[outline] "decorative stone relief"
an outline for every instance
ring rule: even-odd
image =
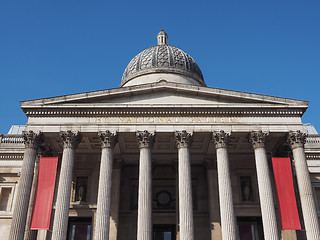
[[[250,133],[249,137],[249,141],[252,145],[254,149],[259,148],[264,148],[265,146],[266,138],[267,138],[269,134],[268,132],[264,132],[260,130],[261,131],[254,131]]]
[[[38,134],[34,132],[31,130],[23,132],[23,140],[26,148],[31,148],[38,149],[40,145],[44,142],[44,136],[40,131]]]
[[[230,134],[225,132],[222,130],[218,132],[213,132],[212,135],[212,141],[215,145],[216,149],[221,148],[226,148],[228,144],[229,140],[229,138]]]
[[[69,130],[68,131],[62,132],[61,131],[60,136],[62,140],[64,148],[71,148],[75,149],[81,141],[82,139],[82,135],[78,132],[75,133]]]
[[[140,148],[151,148],[153,145],[155,141],[155,134],[153,133],[151,133],[146,130],[142,131],[140,131],[136,132],[136,135],[139,145]]]
[[[104,148],[114,148],[114,147],[118,141],[118,136],[117,132],[113,133],[108,130],[104,132],[99,132],[98,135],[101,141],[101,147]]]
[[[294,149],[298,147],[302,147],[303,148],[306,141],[307,134],[302,132],[298,130],[299,131],[290,131],[288,135],[288,142],[290,145],[292,149]]]
[[[175,132],[175,136],[177,147],[178,148],[189,148],[191,146],[193,133],[190,133],[184,130],[182,131],[177,131]]]

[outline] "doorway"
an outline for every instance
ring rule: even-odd
[[[154,224],[153,227],[153,240],[176,240],[176,225],[172,224]]]

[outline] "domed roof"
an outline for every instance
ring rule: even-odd
[[[180,49],[173,46],[167,45],[167,35],[162,29],[158,36],[158,45],[150,47],[144,50],[134,57],[130,62],[124,72],[120,87],[127,83],[134,78],[136,78],[143,75],[157,73],[171,73],[185,76],[190,78],[194,80],[201,86],[205,86],[203,76],[200,69],[197,64],[191,56]]]

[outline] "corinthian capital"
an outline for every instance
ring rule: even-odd
[[[264,132],[260,130],[261,131],[253,131],[251,132],[249,137],[249,141],[252,145],[254,149],[259,148],[263,148],[265,147],[265,143],[266,139],[269,134],[268,132]]]
[[[228,144],[229,140],[229,138],[230,134],[225,132],[222,130],[218,132],[213,132],[212,135],[212,141],[215,145],[216,149],[221,148],[226,148]]]
[[[60,132],[60,136],[62,140],[64,149],[65,148],[73,148],[73,149],[77,148],[78,144],[80,143],[82,139],[82,135],[78,132],[75,133],[69,130],[68,131]]]
[[[155,141],[155,134],[153,133],[151,133],[146,130],[144,131],[138,131],[137,130],[136,135],[139,145],[140,148],[151,148],[153,145]]]
[[[298,147],[302,147],[303,148],[306,141],[307,134],[302,132],[299,130],[297,131],[290,131],[288,135],[288,142],[290,145],[292,149],[294,149]]]
[[[175,136],[177,147],[178,148],[189,148],[191,146],[193,133],[190,133],[184,130],[182,131],[177,131],[175,132]]]
[[[104,148],[114,148],[118,140],[118,136],[117,132],[113,133],[108,130],[104,132],[99,132],[98,135],[101,141],[101,147]]]
[[[26,148],[31,148],[38,149],[40,145],[44,142],[44,136],[40,131],[38,134],[33,132],[34,131],[30,130],[28,131],[24,131],[23,134],[23,140]]]

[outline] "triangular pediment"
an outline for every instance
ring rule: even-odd
[[[106,109],[110,108],[114,109],[119,108],[175,108],[213,108],[240,109],[251,108],[258,109],[265,108],[272,109],[270,108],[298,109],[304,112],[308,106],[308,102],[304,101],[263,95],[227,90],[189,85],[164,82],[157,83],[97,91],[56,97],[47,98],[21,102],[21,107],[26,113],[28,109],[47,109],[60,108],[64,109],[69,108],[93,109],[102,108]]]

